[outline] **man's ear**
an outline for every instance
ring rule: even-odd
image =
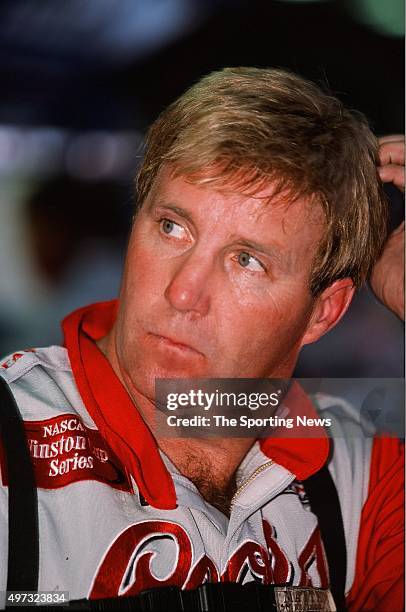
[[[355,287],[351,278],[344,278],[336,281],[324,290],[316,300],[312,314],[305,335],[303,336],[301,345],[313,343],[335,326],[340,320],[345,313],[355,293]]]

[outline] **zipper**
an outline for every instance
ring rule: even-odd
[[[262,472],[275,462],[271,460],[263,464],[256,469],[247,480],[242,483],[233,496],[231,500],[230,506],[230,510],[232,508],[235,502],[235,500],[242,491]]]

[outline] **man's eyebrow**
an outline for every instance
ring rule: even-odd
[[[241,238],[237,238],[236,242],[240,245],[248,248],[249,249],[255,250],[271,257],[282,257],[282,249],[276,245],[270,246],[266,246],[260,243],[254,241]]]
[[[189,221],[189,222],[193,222],[192,217],[189,212],[184,209],[179,207],[174,204],[170,203],[164,203],[158,201],[150,206],[150,211],[157,208],[173,212],[179,216]]]

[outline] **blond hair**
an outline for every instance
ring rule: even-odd
[[[209,74],[188,90],[162,113],[150,128],[146,142],[145,156],[137,177],[138,204],[144,202],[161,167],[168,163],[173,164],[177,173],[188,176],[195,182],[238,183],[238,188],[252,193],[271,181],[293,200],[300,197],[321,203],[326,219],[326,230],[315,259],[309,286],[314,296],[338,279],[350,277],[356,286],[361,285],[381,251],[386,236],[387,204],[377,172],[377,142],[362,114],[346,109],[336,97],[325,93],[315,84],[285,70],[248,68],[226,68]]]

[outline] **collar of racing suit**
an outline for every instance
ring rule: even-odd
[[[75,381],[85,406],[104,439],[120,460],[136,483],[142,496],[153,507],[164,509],[177,508],[176,495],[173,480],[161,457],[155,438],[134,406],[133,402],[108,361],[94,342],[106,335],[113,325],[118,309],[118,300],[90,305],[75,311],[63,320],[64,341],[68,352]],[[326,462],[329,452],[329,440],[323,429],[319,427],[309,436],[308,430],[303,429],[303,437],[298,438],[298,429],[284,429],[279,437],[277,428],[271,437],[260,440],[261,450],[266,456],[287,469],[299,480],[304,480],[319,470]],[[299,415],[315,418],[317,414],[310,400],[298,383],[293,382],[283,402],[289,411],[289,418]]]

